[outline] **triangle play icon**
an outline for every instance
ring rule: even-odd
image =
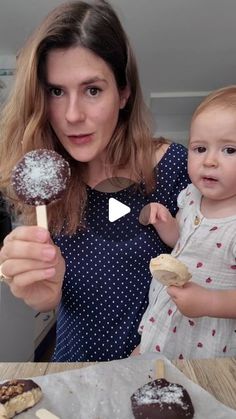
[[[127,214],[131,211],[130,207],[113,198],[110,198],[109,201],[109,221],[112,222],[116,221],[117,220]]]

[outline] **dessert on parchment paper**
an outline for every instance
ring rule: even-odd
[[[194,409],[189,395],[182,385],[171,383],[164,379],[156,379],[146,384],[137,390],[131,397],[132,411],[135,419],[175,419],[182,419],[186,418],[190,419],[194,417]]]
[[[0,419],[9,419],[14,417],[18,414],[34,406],[42,397],[42,391],[39,385],[30,379],[16,379],[7,381],[0,385]]]
[[[164,360],[161,359],[156,361],[156,379],[145,384],[134,392],[131,397],[131,401],[132,411],[135,419],[186,419],[184,418],[192,419],[194,416],[194,408],[190,397],[186,389],[180,384],[170,382],[165,379],[165,373]]]
[[[151,259],[150,264],[150,271],[154,279],[160,281],[163,285],[168,286],[173,285],[177,286],[181,286],[185,284],[191,277],[191,275],[186,265],[182,262],[169,254],[160,254],[159,256]]]

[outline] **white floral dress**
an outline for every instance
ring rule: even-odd
[[[167,293],[166,288],[153,278],[149,293],[149,305],[139,325],[139,332],[141,336],[141,353],[148,352],[158,352],[170,359],[181,359],[236,356],[236,319],[225,319],[208,317],[194,318],[189,318],[181,314]],[[210,289],[236,289],[236,215],[221,219],[206,219],[200,212],[201,194],[191,183],[186,189],[181,192],[178,198],[178,204],[180,211],[180,238],[172,252],[172,255],[184,262],[188,267],[195,282]]]

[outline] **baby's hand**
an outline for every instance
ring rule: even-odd
[[[139,216],[139,222],[144,225],[152,224],[153,225],[157,223],[159,221],[165,222],[167,221],[170,214],[168,209],[164,206],[162,204],[156,203],[150,203],[145,206],[142,209]]]
[[[192,281],[190,281],[182,287],[170,286],[167,288],[167,292],[176,305],[180,312],[184,315],[188,317],[200,317],[207,316],[208,314],[207,310],[209,306],[210,291],[207,289],[199,285]]]
[[[163,242],[165,242],[169,247],[174,247],[179,237],[179,229],[177,221],[171,214],[170,211],[163,205],[155,202],[147,205],[141,210],[139,217],[139,222],[144,225],[152,224],[156,231],[159,235]]]
[[[132,352],[130,355],[131,356],[136,356],[140,355],[140,345],[138,345]]]

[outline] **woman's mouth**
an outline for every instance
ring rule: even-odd
[[[92,141],[92,134],[80,134],[78,135],[69,135],[67,136],[70,142],[76,145],[82,145],[87,144]]]

